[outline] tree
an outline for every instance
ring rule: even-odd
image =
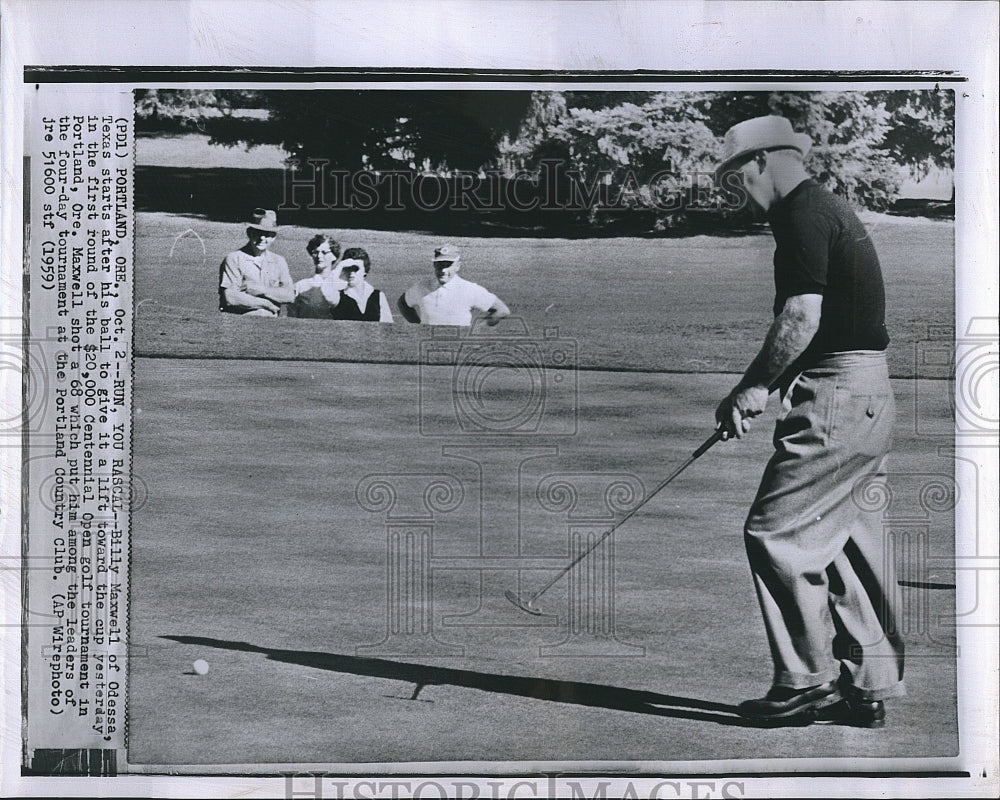
[[[533,119],[526,120],[516,140],[505,144],[504,157],[522,170],[542,170],[548,162],[559,162],[568,182],[568,197],[580,203],[579,212],[593,224],[603,210],[649,210],[661,227],[676,223],[694,196],[707,193],[719,143],[708,126],[696,93],[629,93],[629,100],[613,106],[603,96],[598,103],[588,94],[585,106],[572,106],[579,96],[538,93],[532,100]],[[553,109],[562,109],[559,114],[547,113]]]
[[[137,125],[140,129],[173,131],[204,129],[206,114],[215,113],[218,103],[215,91],[210,90],[136,89],[134,101],[134,109]]]
[[[210,128],[215,144],[280,144],[294,159],[326,159],[332,169],[361,170],[405,169],[446,173],[451,170],[476,170],[496,162],[498,143],[506,132],[516,129],[525,112],[531,94],[521,91],[316,90],[259,92],[258,97],[269,113],[266,120],[254,125],[235,120],[217,120]]]
[[[513,140],[507,135],[502,138],[498,147],[498,164],[503,173],[509,177],[519,172],[527,170],[540,160],[562,158],[565,154],[563,143],[559,141],[556,133],[565,122],[568,115],[567,103],[564,93],[548,91],[537,91],[532,93],[516,136]]]
[[[955,111],[953,90],[932,90],[901,92],[881,91],[882,101],[891,115],[890,126],[882,146],[896,162],[906,167],[915,179],[925,178],[931,169],[954,170]]]
[[[725,195],[706,185],[719,156],[724,130],[743,119],[779,113],[814,141],[806,165],[821,182],[859,207],[882,210],[891,205],[905,176],[921,177],[934,167],[951,168],[954,156],[954,99],[952,91],[918,90],[757,92],[717,92],[441,90],[368,89],[291,91],[201,90],[140,90],[136,95],[136,116],[150,124],[195,127],[210,133],[213,144],[280,145],[296,160],[323,159],[331,170],[366,171],[404,170],[416,181],[420,175],[453,176],[457,171],[500,171],[509,178],[555,166],[561,171],[560,184],[585,206],[587,222],[594,223],[602,208],[647,210],[656,227],[677,226],[696,209],[727,208]],[[233,113],[234,108],[256,104],[263,113],[253,118]]]
[[[848,92],[791,92],[773,93],[768,100],[772,112],[789,118],[794,128],[807,133],[814,142],[806,162],[811,172],[831,191],[845,197],[856,206],[880,211],[888,208],[895,199],[906,171],[884,147],[886,136],[892,126],[891,115],[881,97],[872,93]]]
[[[773,113],[788,117],[795,129],[808,133],[813,140],[813,147],[806,164],[831,190],[846,195],[855,205],[883,211],[896,199],[900,184],[907,174],[920,179],[932,168],[952,169],[954,157],[954,101],[952,91],[930,90],[883,90],[870,92],[811,92],[723,93],[710,98],[709,124],[719,137],[727,128],[743,119]]]

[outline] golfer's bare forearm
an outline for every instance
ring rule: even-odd
[[[738,386],[745,387],[753,386],[770,388],[781,375],[806,349],[818,330],[822,295],[797,295],[789,298],[771,326],[760,351],[746,371]]]

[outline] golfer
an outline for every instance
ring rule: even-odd
[[[802,165],[812,143],[807,135],[794,132],[788,119],[769,115],[742,122],[727,130],[718,176],[731,188],[740,178],[748,198],[765,211],[776,244],[774,320],[760,350],[741,379],[717,407],[716,420],[726,438],[746,435],[752,419],[764,411],[771,388],[779,388],[782,406],[774,434],[775,451],[767,465],[744,527],[745,544],[774,664],[772,687],[764,697],[742,702],[740,715],[767,724],[833,721],[867,728],[884,725],[884,700],[905,694],[903,679],[904,650],[894,611],[896,585],[891,558],[886,558],[881,514],[861,511],[851,494],[862,482],[884,474],[894,416],[894,400],[887,373],[884,282],[872,240],[850,207],[811,178]]]
[[[394,321],[385,294],[372,286],[367,280],[370,269],[370,256],[363,248],[349,248],[344,252],[344,256],[340,263],[340,278],[345,287],[339,291],[336,304],[331,312],[332,319],[390,323]]]
[[[220,266],[219,289],[219,311],[250,316],[277,316],[283,304],[293,302],[294,288],[287,263],[283,257],[269,250],[277,235],[277,219],[274,211],[257,208],[251,214],[246,232],[247,242],[242,248],[227,255]]]
[[[434,275],[420,281],[405,292],[398,300],[398,306],[404,318],[411,322],[432,325],[471,326],[473,311],[485,312],[487,324],[493,326],[510,314],[510,308],[495,295],[480,285],[464,279],[458,275],[461,265],[460,255],[456,247],[442,246],[435,249],[433,259]]]
[[[289,317],[330,319],[333,307],[338,302],[340,290],[347,285],[340,277],[339,263],[341,250],[341,244],[328,234],[318,233],[309,240],[306,247],[308,253],[313,262],[315,271],[313,275],[295,283],[295,299],[288,309]]]

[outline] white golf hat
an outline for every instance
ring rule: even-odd
[[[720,174],[735,162],[754,152],[788,148],[794,148],[804,156],[811,150],[812,142],[808,135],[794,132],[791,123],[787,118],[772,115],[754,118],[738,123],[725,132],[722,159],[715,173]]]
[[[443,245],[435,248],[433,259],[433,263],[448,262],[456,262],[460,260],[460,256],[459,251],[455,247],[448,245]]]

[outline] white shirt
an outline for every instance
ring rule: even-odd
[[[298,295],[314,287],[319,287],[324,297],[331,303],[336,303],[339,299],[339,291],[347,287],[347,283],[335,275],[314,274],[314,275],[296,282],[294,286],[295,294]]]
[[[417,310],[422,324],[468,326],[472,325],[472,310],[488,311],[499,299],[484,287],[456,275],[443,286],[432,276],[422,280],[406,291],[404,299],[409,306]]]

